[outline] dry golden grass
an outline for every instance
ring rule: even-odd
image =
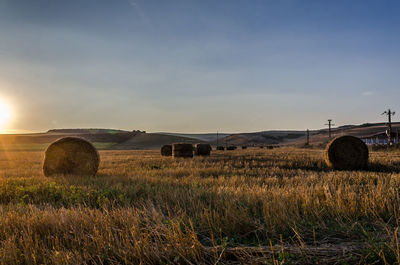
[[[400,259],[398,237],[400,211],[400,152],[372,152],[370,169],[362,171],[332,171],[323,163],[323,150],[283,148],[273,150],[263,149],[252,149],[213,153],[210,157],[196,157],[192,159],[174,159],[160,156],[159,151],[100,151],[101,163],[97,178],[62,177],[46,178],[41,173],[42,152],[0,152],[0,264],[256,264],[365,263],[397,264]]]

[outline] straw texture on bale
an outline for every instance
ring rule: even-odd
[[[325,153],[325,159],[328,166],[334,169],[348,170],[357,169],[365,169],[368,165],[368,159],[369,155],[367,146],[362,140],[356,137],[352,136],[343,136],[335,139],[330,142],[326,148]]]
[[[212,148],[210,144],[196,144],[195,149],[195,155],[202,156],[209,156],[212,149]]]
[[[226,150],[225,149],[225,147],[223,146],[217,146],[217,150],[222,151]]]
[[[172,156],[172,145],[164,145],[163,147],[162,145],[161,151],[161,155],[164,156]]]
[[[99,155],[95,147],[89,142],[83,139],[75,137],[65,137],[54,142],[49,146],[45,152],[45,156],[43,164],[43,172],[45,176],[62,175],[74,175],[87,177],[96,175],[100,163]]]
[[[172,148],[173,156],[176,157],[180,157],[189,158],[193,157],[193,146],[192,144],[184,143],[177,143],[173,144],[173,150]]]

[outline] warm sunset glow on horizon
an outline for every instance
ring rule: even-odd
[[[0,133],[6,133],[7,131],[7,126],[9,123],[11,119],[12,114],[11,113],[11,108],[7,102],[2,99],[0,99]]]

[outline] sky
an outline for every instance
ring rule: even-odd
[[[400,111],[400,49],[400,1],[394,0],[177,0],[0,0],[0,101],[6,102],[11,112],[3,130],[10,132],[39,132],[54,128],[114,128],[155,132],[246,132],[279,129],[321,129],[329,118],[337,125],[386,121],[380,114],[387,108]]]

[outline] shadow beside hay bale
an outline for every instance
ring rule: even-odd
[[[364,142],[360,139],[356,137],[352,136],[341,136],[331,141],[326,148],[325,153],[325,160],[328,166],[334,169],[345,170],[362,169],[366,169],[368,165],[368,161],[369,155],[368,148]]]
[[[76,137],[65,137],[54,142],[46,149],[43,164],[43,172],[45,176],[63,175],[92,176],[96,175],[100,163],[99,155],[95,147],[89,142],[83,139]]]
[[[176,143],[172,145],[172,152],[174,157],[178,157],[189,158],[193,157],[193,146],[192,144],[184,143]]]
[[[389,165],[384,164],[376,162],[373,162],[369,163],[367,171],[371,172],[388,173],[400,173],[400,164],[398,163],[392,163]]]
[[[163,147],[162,145],[161,151],[161,155],[164,156],[172,156],[172,145],[164,145]]]

